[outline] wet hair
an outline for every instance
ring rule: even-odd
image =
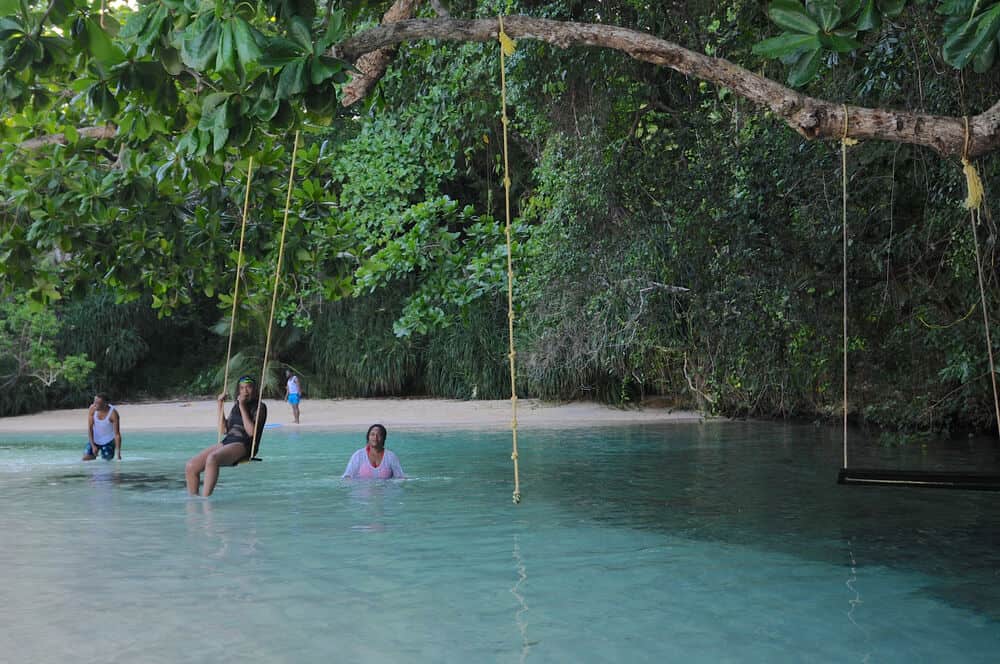
[[[369,427],[365,438],[366,443],[370,434],[373,430],[377,429],[381,430],[383,446],[387,437],[387,431],[385,427],[381,424],[374,424]]]
[[[102,400],[105,404],[109,404],[110,402],[107,393],[103,392],[98,392],[100,393],[95,394],[95,398],[98,398]]]

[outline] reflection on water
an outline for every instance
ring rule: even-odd
[[[181,489],[186,487],[183,478],[178,478],[176,474],[172,476],[139,472],[123,469],[120,465],[103,464],[98,466],[95,462],[95,469],[90,472],[71,472],[39,478],[39,482],[47,485],[70,484],[80,482],[86,483],[91,486],[110,485],[124,489],[128,489],[144,491]]]
[[[279,428],[268,432],[265,462],[225,469],[211,499],[186,496],[183,463],[204,444],[200,436],[130,436],[129,458],[121,463],[79,463],[77,440],[0,441],[0,567],[9,571],[0,608],[0,650],[8,661],[171,662],[191,660],[191,644],[198,644],[196,661],[297,662],[337,658],[360,662],[727,661],[989,662],[1000,645],[1000,522],[995,494],[838,486],[839,433],[814,427],[732,423],[563,432],[525,432],[520,452],[523,503],[510,505],[509,435],[486,433],[393,433],[393,448],[415,480],[346,481],[339,478],[358,437]],[[940,451],[871,448],[872,461],[923,468],[989,465],[998,459],[993,443],[962,440]],[[86,615],[116,616],[117,628],[95,639]]]

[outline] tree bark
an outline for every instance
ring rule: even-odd
[[[353,74],[352,80],[344,87],[341,102],[342,106],[347,107],[364,98],[382,77],[395,54],[395,44],[391,47],[384,47],[364,54],[357,58],[355,65],[357,72]],[[382,25],[411,18],[421,0],[396,0],[383,16]]]
[[[671,68],[683,74],[724,86],[760,107],[769,110],[807,139],[837,139],[844,135],[846,114],[847,135],[854,139],[888,141],[929,147],[943,155],[965,155],[972,158],[996,151],[1000,145],[1000,101],[984,112],[968,118],[940,116],[887,109],[850,106],[810,97],[723,59],[697,53],[647,33],[610,25],[577,23],[519,16],[504,18],[504,30],[511,38],[540,40],[564,49],[574,46],[602,47],[621,51],[637,60]],[[331,55],[353,62],[367,53],[406,41],[433,39],[452,41],[488,41],[498,39],[498,21],[491,19],[470,20],[452,19],[415,19],[381,25],[363,32],[335,46]]]
[[[47,145],[58,144],[64,145],[68,142],[64,133],[57,133],[26,140],[19,144],[18,148],[22,150],[34,150]],[[109,139],[114,137],[117,133],[117,127],[110,125],[105,126],[86,127],[76,130],[80,138],[101,139]]]

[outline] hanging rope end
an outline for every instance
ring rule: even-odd
[[[975,166],[964,156],[962,158],[963,170],[965,174],[967,182],[967,197],[964,206],[967,209],[980,209],[984,195],[984,191],[982,181]]]

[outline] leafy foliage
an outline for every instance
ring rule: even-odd
[[[62,325],[53,312],[29,304],[24,298],[0,301],[0,385],[4,392],[14,391],[24,387],[24,383],[36,383],[46,390],[60,384],[77,385],[83,382],[96,365],[83,354],[61,354],[57,352],[56,341]]]
[[[464,398],[506,397],[506,258],[496,44],[406,43],[364,108],[338,108],[347,65],[331,57],[330,45],[378,20],[387,2],[168,0],[106,10],[96,0],[0,1],[0,285],[20,305],[48,306],[61,325],[55,357],[85,353],[96,365],[88,380],[127,394],[218,389],[225,333],[236,328],[235,370],[259,371],[274,284],[279,298],[269,372],[296,365],[316,396],[431,394]],[[559,399],[589,397],[625,404],[656,394],[712,412],[766,416],[828,416],[840,409],[840,286],[839,153],[804,141],[728,93],[611,51],[558,49],[524,39],[507,62],[514,226],[516,336],[521,364],[520,393]],[[863,144],[851,153],[848,281],[851,411],[867,421],[904,430],[985,427],[992,417],[968,225],[957,206],[963,187],[958,169],[910,148]],[[961,116],[996,101],[997,2],[774,0],[766,6],[744,0],[653,3],[630,0],[481,0],[449,3],[454,16],[492,17],[501,12],[632,26],[756,69],[784,62],[789,82],[829,98]],[[36,402],[82,399],[84,386],[40,392],[32,382],[0,404],[9,413]],[[991,222],[980,231],[988,264],[995,264],[996,232]],[[288,196],[283,274],[274,274]],[[294,131],[301,131],[294,176],[289,183]],[[988,189],[996,187],[996,165],[981,167]],[[990,311],[998,309],[995,274],[989,273]],[[235,272],[245,222],[244,269]],[[235,283],[239,289],[236,321],[229,320]]]

